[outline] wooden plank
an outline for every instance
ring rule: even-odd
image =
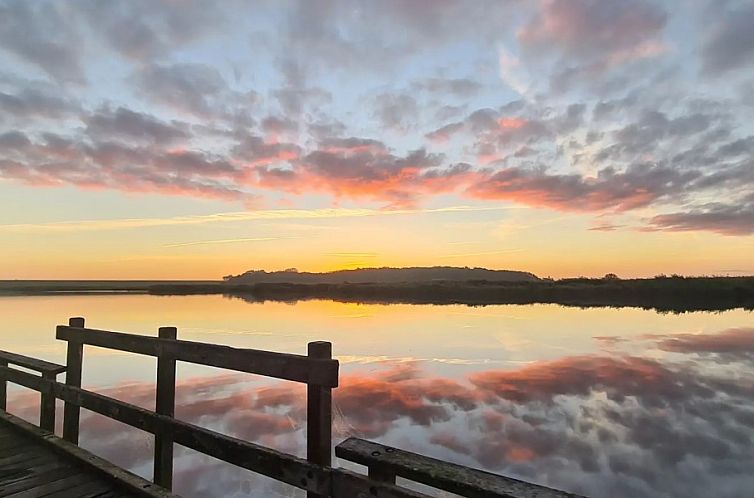
[[[70,473],[64,474],[53,479],[43,479],[25,490],[12,494],[8,495],[8,498],[40,498],[50,496],[57,492],[67,490],[78,485],[93,480],[92,476],[85,473]]]
[[[443,461],[358,438],[350,438],[336,446],[336,455],[341,458],[368,466],[377,464],[393,472],[398,476],[470,498],[489,498],[494,497],[517,498],[562,498],[579,496],[551,488]]]
[[[332,393],[331,388],[308,383],[307,388],[307,460],[312,463],[327,467],[331,467],[332,437]],[[332,358],[332,345],[328,342],[318,341],[308,343],[308,357],[314,359],[327,360]],[[309,491],[308,498],[320,498],[324,496]]]
[[[81,386],[83,359],[83,342],[79,340],[69,340],[67,347],[67,358],[66,385],[73,387],[80,388]],[[78,444],[79,439],[80,419],[80,407],[70,403],[65,403],[64,408],[63,433],[63,438],[68,441],[74,444]],[[79,317],[69,318],[69,327],[83,328],[85,324],[84,318]]]
[[[332,498],[372,497],[381,498],[430,498],[429,496],[415,491],[400,487],[387,483],[375,482],[366,477],[344,469],[340,468],[332,470]]]
[[[176,360],[305,383],[310,383],[333,388],[338,386],[338,361],[333,359],[313,359],[306,356],[250,349],[240,349],[221,345],[179,340],[171,340],[148,336],[59,325],[56,335],[58,339],[106,348],[153,356],[158,356],[163,353],[169,354]]]
[[[43,473],[38,473],[33,475],[28,478],[11,483],[4,483],[0,488],[0,497],[4,498],[8,496],[15,496],[19,493],[28,491],[39,487],[46,484],[49,484],[73,475],[84,475],[69,465],[56,467]]]
[[[50,381],[39,376],[12,368],[7,366],[0,366],[0,378],[4,378],[14,383],[42,393],[53,393],[53,383]]]
[[[8,363],[19,366],[42,373],[60,374],[66,370],[65,366],[50,362],[10,352],[0,350],[0,361],[4,364]]]
[[[98,479],[92,479],[90,476],[89,479],[77,485],[72,486],[47,495],[42,495],[46,498],[87,498],[92,497],[110,490],[112,488],[112,484]]]
[[[176,360],[167,353],[158,356],[156,394],[156,413],[173,418],[175,414],[176,368]],[[154,461],[154,482],[167,489],[172,489],[173,475],[173,445],[172,434],[168,431],[159,431],[155,436]],[[162,327],[157,331],[160,339],[177,340],[177,329],[173,327]]]
[[[123,493],[141,497],[154,498],[178,498],[168,491],[138,476],[118,467],[91,453],[19,418],[7,413],[0,412],[0,425],[6,424],[12,426],[17,432],[37,441],[42,445],[72,464],[88,471],[104,479],[114,483]],[[65,390],[73,390],[77,389],[58,383],[54,383]]]
[[[31,452],[20,455],[15,455],[12,457],[4,460],[4,461],[0,466],[4,471],[8,471],[10,469],[21,470],[43,465],[48,465],[55,462],[54,456],[52,456],[48,453],[40,453],[38,447],[35,452]],[[0,478],[0,482],[4,482],[7,480],[13,480],[20,476],[17,471],[15,475],[8,474],[7,477]],[[26,472],[26,474],[30,474],[30,472]]]

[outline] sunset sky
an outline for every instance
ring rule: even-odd
[[[279,2],[146,0],[125,2],[0,0],[0,279],[214,279],[251,269],[297,269],[315,271],[372,266],[480,266],[531,271],[541,276],[650,276],[660,273],[754,275],[754,2],[743,0],[416,0]]]

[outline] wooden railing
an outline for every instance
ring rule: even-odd
[[[55,380],[58,375],[66,370],[65,366],[29,357],[5,351],[0,351],[0,367],[7,368],[9,364],[18,366],[41,373],[42,378],[46,380]],[[40,403],[40,407],[39,424],[41,428],[50,431],[54,431],[55,421],[55,398],[49,393],[42,393]],[[0,409],[6,411],[7,399],[7,382],[0,377]]]
[[[578,496],[569,493],[511,478],[455,464],[358,438],[349,438],[335,447],[336,456],[368,467],[369,478],[377,481],[395,484],[397,476],[403,478],[462,496],[473,498],[503,497],[510,498],[569,498]]]
[[[310,342],[307,356],[232,347],[180,340],[174,327],[161,327],[156,337],[85,328],[84,318],[70,318],[68,326],[57,326],[57,338],[67,341],[67,365],[63,366],[7,352],[0,352],[0,409],[6,410],[6,382],[10,381],[41,393],[40,427],[54,433],[56,399],[64,400],[63,439],[78,445],[81,407],[154,435],[154,482],[167,489],[172,489],[174,443],[269,477],[307,491],[308,497],[350,498],[355,497],[405,498],[428,498],[427,495],[395,485],[395,477],[399,476],[466,496],[483,497],[576,496],[520,481],[442,462],[367,441],[352,438],[336,446],[336,455],[369,467],[369,477],[331,466],[332,389],[338,386],[338,361],[332,358],[331,344],[327,342]],[[301,458],[175,419],[176,361],[181,361],[299,382],[307,384],[307,459]],[[152,411],[81,388],[84,345],[94,346],[157,357],[156,409]],[[58,382],[55,377],[65,370],[66,383]],[[40,372],[41,376],[14,368],[16,366]],[[484,477],[485,484],[467,484]]]

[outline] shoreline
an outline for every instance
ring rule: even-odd
[[[0,281],[0,296],[46,295],[93,295],[112,294],[169,296],[192,295],[222,295],[251,302],[278,301],[286,302],[321,299],[345,302],[392,304],[432,304],[436,305],[457,304],[476,306],[514,304],[554,304],[583,307],[636,307],[664,312],[707,311],[722,311],[740,308],[754,311],[754,277],[660,277],[662,278],[621,280],[591,279],[566,279],[555,281],[518,282],[452,281],[388,284],[353,283],[331,284],[320,283],[306,284],[274,283],[236,284],[218,281]]]

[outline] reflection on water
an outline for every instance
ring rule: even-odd
[[[497,306],[480,309],[460,306],[363,306],[322,302],[252,305],[210,297],[157,298],[146,296],[63,296],[0,299],[0,312],[16,311],[2,347],[55,360],[62,360],[62,347],[54,345],[52,325],[74,314],[86,315],[91,326],[137,332],[175,324],[183,338],[289,351],[303,351],[307,340],[330,339],[343,364],[340,388],[335,391],[335,442],[354,434],[441,458],[593,496],[749,496],[754,486],[754,332],[751,313],[733,311],[719,314],[660,315],[643,310],[574,309],[551,306]],[[182,364],[177,392],[178,418],[302,456],[305,446],[305,400],[302,386]],[[181,448],[176,453],[176,491],[187,496],[299,496],[293,489]],[[131,355],[114,355],[91,348],[86,351],[84,386],[151,409],[154,405],[154,362]],[[152,437],[96,415],[82,417],[82,445],[147,477],[151,474]],[[17,390],[11,410],[34,420],[37,396]],[[37,313],[17,313],[27,308]]]

